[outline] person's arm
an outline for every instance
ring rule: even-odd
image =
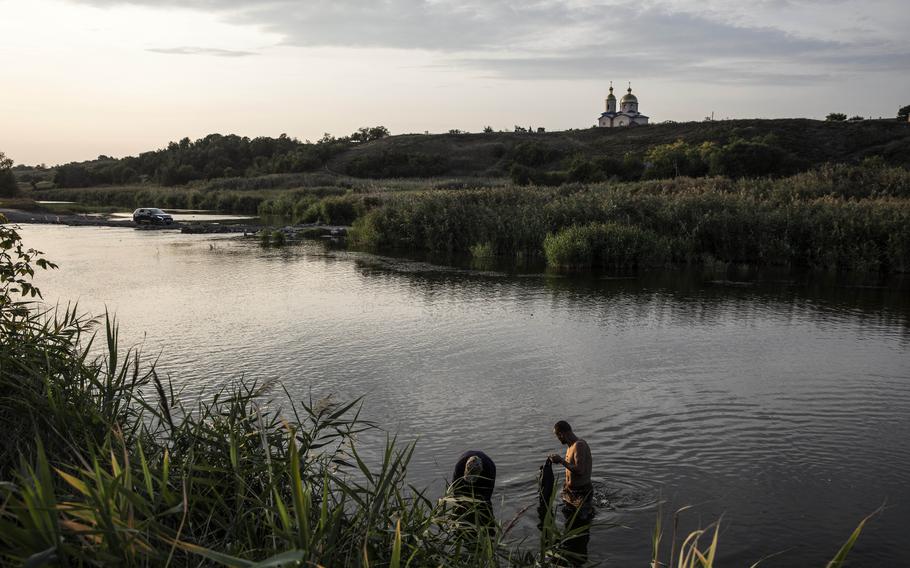
[[[561,464],[568,470],[574,474],[578,473],[577,468],[577,463],[576,453],[569,450],[567,453],[566,458],[564,458],[558,454],[552,454],[548,457],[552,463]]]
[[[582,475],[586,473],[590,470],[591,465],[585,457],[587,453],[579,450],[581,449],[573,445],[567,452],[565,459],[557,454],[551,454],[550,457],[551,462],[561,464],[572,473],[578,475]]]

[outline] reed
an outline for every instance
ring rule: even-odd
[[[354,222],[350,239],[355,246],[377,249],[399,249],[463,255],[479,243],[487,243],[496,256],[545,256],[552,266],[617,268],[665,264],[740,263],[790,266],[843,271],[907,272],[910,264],[910,172],[897,168],[833,166],[783,179],[682,178],[631,183],[568,184],[561,187],[514,187],[382,194]]]

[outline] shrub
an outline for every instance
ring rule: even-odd
[[[566,175],[566,179],[570,182],[574,182],[587,183],[600,181],[604,178],[603,170],[594,162],[579,155],[576,155],[569,164]]]
[[[326,224],[343,225],[350,225],[360,214],[358,204],[354,198],[345,196],[346,197],[328,197],[324,198],[317,203],[319,221]]]
[[[574,225],[555,233],[551,233],[546,236],[543,246],[548,264],[555,267],[575,268],[586,267],[619,268],[629,268],[645,265],[661,264],[665,259],[667,246],[663,239],[651,231],[637,227],[615,223],[597,223],[586,225]]]
[[[411,153],[392,148],[385,148],[380,151],[359,156],[351,160],[346,166],[346,172],[352,176],[372,178],[413,177],[430,177],[443,174],[448,168],[448,157],[441,155],[434,155],[419,153]]]
[[[471,246],[469,250],[472,257],[476,259],[484,259],[493,257],[495,254],[492,244],[488,242],[478,243]]]
[[[0,197],[15,197],[19,192],[18,183],[12,169],[14,163],[12,159],[6,157],[4,153],[0,151]]]
[[[755,177],[783,173],[783,169],[787,155],[785,151],[771,144],[759,141],[750,141],[739,139],[709,152],[710,172],[715,175],[726,175],[730,177]]]
[[[696,177],[705,175],[708,171],[708,166],[705,157],[713,151],[713,146],[708,145],[701,148],[692,146],[681,140],[672,143],[656,146],[647,151],[644,158],[647,165],[645,172],[645,177],[651,179],[658,179],[682,176]]]
[[[546,165],[560,159],[563,155],[560,151],[548,145],[538,142],[523,142],[514,146],[509,153],[509,156],[513,162],[530,167],[537,167]]]

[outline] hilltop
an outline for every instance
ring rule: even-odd
[[[95,160],[40,169],[18,166],[14,170],[23,190],[142,184],[171,186],[230,183],[250,189],[294,186],[294,179],[278,180],[285,175],[320,172],[334,176],[373,179],[396,178],[449,178],[454,177],[499,178],[511,176],[515,181],[551,185],[567,181],[591,181],[614,177],[629,180],[651,177],[716,174],[732,176],[787,175],[826,163],[856,163],[873,156],[890,165],[910,167],[910,124],[893,120],[868,120],[853,122],[831,122],[803,119],[745,120],[667,123],[631,128],[594,128],[556,132],[510,132],[389,135],[384,127],[364,128],[350,136],[335,138],[327,135],[317,142],[301,142],[285,135],[275,138],[212,134],[192,142],[187,138],[163,148],[120,159],[102,156]],[[740,145],[725,158],[733,165],[750,160],[760,165],[758,170],[723,167],[723,151],[738,141]],[[675,171],[648,170],[662,154],[673,163]],[[681,172],[679,162],[702,161]],[[580,177],[567,174],[573,167],[585,174]],[[261,184],[249,181],[268,176]]]
[[[561,161],[577,156],[592,159],[607,157],[621,159],[627,154],[643,156],[652,148],[681,140],[694,147],[708,141],[722,146],[736,139],[769,139],[782,150],[799,158],[807,168],[827,162],[857,162],[869,156],[880,156],[891,164],[910,166],[910,124],[889,120],[872,120],[853,122],[829,122],[805,119],[779,119],[769,120],[749,119],[706,122],[668,123],[632,128],[598,128],[542,133],[413,134],[393,136],[354,147],[333,157],[328,163],[330,170],[358,177],[408,177],[408,173],[421,167],[432,176],[475,176],[494,177],[508,175],[510,166],[522,151],[530,151],[537,155],[526,160],[530,166],[559,167]],[[389,164],[390,173],[383,171],[382,164]]]

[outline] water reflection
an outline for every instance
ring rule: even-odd
[[[27,244],[44,250],[62,269],[39,277],[48,302],[79,300],[81,308],[100,314],[106,306],[119,315],[123,342],[138,345],[190,396],[202,396],[240,377],[281,381],[294,399],[333,393],[338,400],[366,395],[365,415],[390,430],[421,434],[410,472],[414,483],[442,492],[453,457],[471,447],[483,447],[498,464],[496,515],[507,521],[531,504],[533,513],[518,517],[513,535],[536,538],[537,468],[546,455],[558,450],[549,428],[564,418],[585,433],[595,459],[595,485],[605,500],[591,533],[591,559],[615,566],[645,565],[659,500],[668,514],[683,505],[698,505],[680,518],[680,531],[706,525],[724,515],[720,563],[747,566],[767,554],[794,549],[773,561],[775,566],[824,565],[860,519],[887,499],[889,506],[864,533],[854,553],[859,565],[909,565],[910,555],[903,533],[910,506],[905,472],[910,465],[910,296],[906,286],[860,287],[851,282],[765,277],[752,286],[733,283],[738,274],[648,273],[636,278],[569,278],[540,273],[478,272],[327,249],[319,244],[263,249],[254,240],[112,229],[27,226],[22,231]],[[607,529],[611,522],[630,528]]]

